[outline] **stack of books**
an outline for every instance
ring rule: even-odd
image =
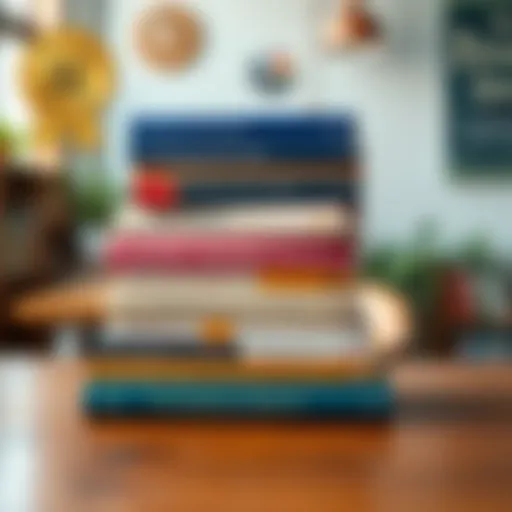
[[[290,120],[207,121],[146,123],[137,138],[141,165],[133,178],[131,198],[116,221],[105,255],[105,264],[114,282],[109,298],[109,319],[95,341],[90,359],[91,379],[85,389],[84,406],[90,414],[112,416],[224,416],[343,417],[351,419],[381,419],[391,414],[392,392],[372,352],[372,345],[353,299],[357,268],[357,178],[352,168],[345,120],[297,118]],[[232,138],[241,131],[246,137],[234,142]],[[225,146],[221,152],[212,139]],[[218,164],[220,153],[226,162]]]

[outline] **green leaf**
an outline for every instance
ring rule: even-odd
[[[71,178],[69,181],[69,195],[75,218],[79,224],[93,226],[101,226],[107,224],[119,206],[122,196],[120,186],[116,184],[107,172],[97,171],[92,171],[81,175],[80,179],[75,179]]]

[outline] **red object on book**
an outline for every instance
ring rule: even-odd
[[[179,205],[180,199],[179,183],[171,174],[162,172],[144,172],[140,173],[136,173],[132,182],[132,199],[135,204],[143,208],[151,210],[164,211],[175,208]]]
[[[163,236],[133,233],[129,235],[120,235],[109,243],[106,249],[105,259],[106,267],[113,271],[140,270],[165,271],[257,271],[270,268],[337,271],[353,269],[355,265],[356,253],[354,240],[331,236],[308,236],[300,235],[286,236],[246,235],[219,235],[203,234]]]

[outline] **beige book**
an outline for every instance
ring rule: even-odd
[[[269,322],[274,320],[300,326],[302,322],[319,324],[336,322],[353,312],[353,296],[351,287],[344,283],[329,287],[276,287],[263,285],[259,279],[249,276],[185,276],[172,276],[120,277],[111,287],[107,301],[109,318],[151,319],[155,321],[167,318],[182,319],[188,316],[211,315],[227,316],[241,322],[260,321],[264,320]]]
[[[195,209],[191,211],[172,212],[161,214],[150,212],[135,205],[127,205],[120,213],[114,224],[113,229],[119,232],[151,232],[180,233],[201,232],[210,233],[218,231],[225,233],[283,235],[292,234],[325,235],[342,236],[353,232],[353,221],[351,213],[341,205],[330,203],[317,203],[319,204],[252,205],[221,207],[208,207]]]

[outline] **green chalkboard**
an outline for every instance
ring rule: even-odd
[[[447,22],[448,32],[447,45],[448,143],[451,167],[459,177],[485,177],[512,176],[512,0],[451,0],[448,4]]]

